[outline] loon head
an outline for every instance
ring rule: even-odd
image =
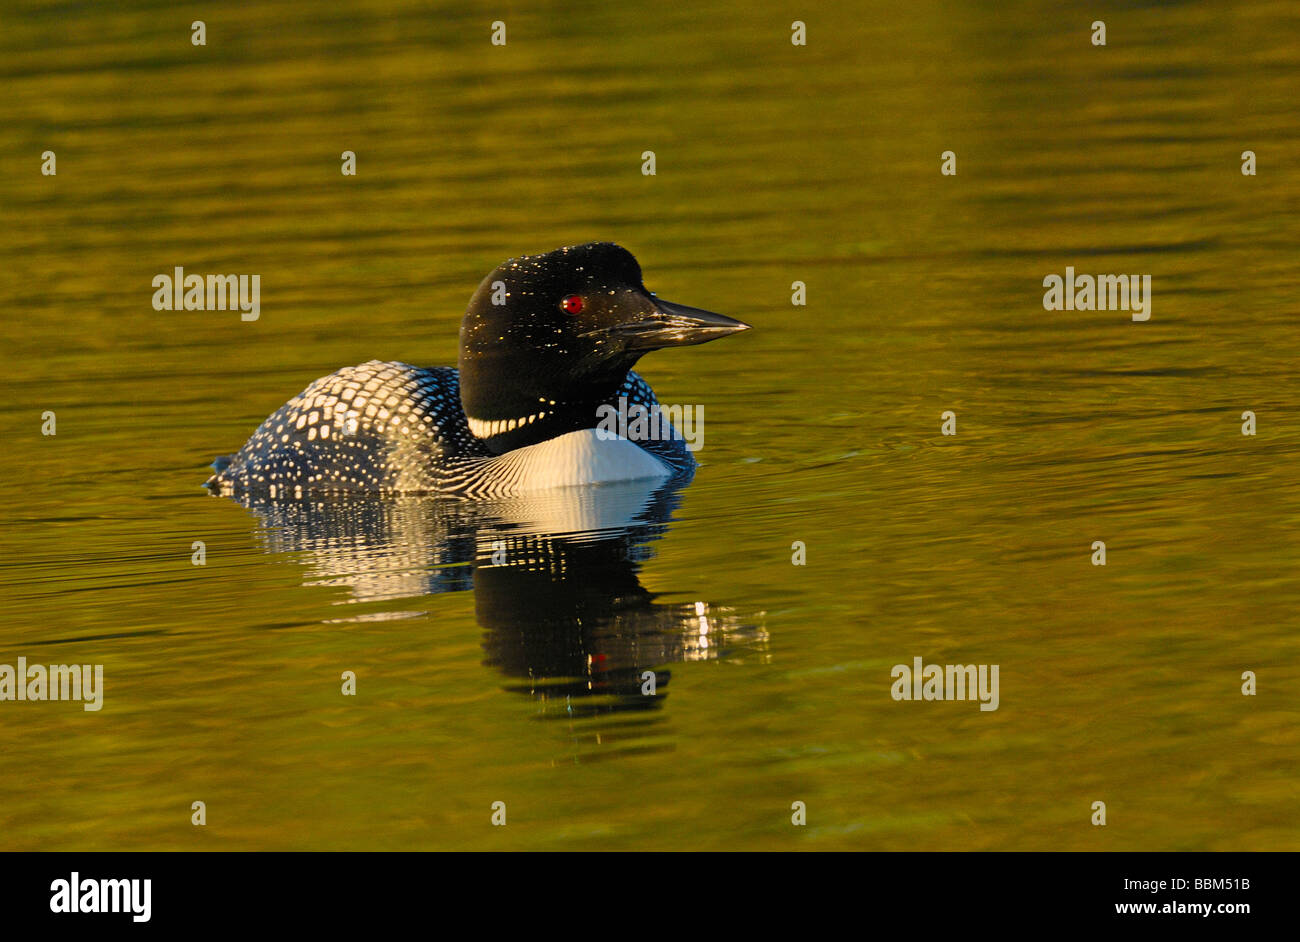
[[[749,325],[728,317],[658,299],[643,286],[640,266],[629,251],[612,243],[591,243],[508,260],[485,278],[472,297],[460,331],[459,371],[461,400],[472,432],[497,454],[580,429],[597,427],[599,406],[612,400],[636,361],[647,352],[665,347],[699,344],[747,329]]]

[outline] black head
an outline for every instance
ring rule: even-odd
[[[592,243],[509,260],[486,277],[472,297],[461,327],[459,362],[461,400],[472,430],[496,454],[572,431],[598,425],[598,407],[612,399],[629,371],[643,354],[662,347],[698,344],[747,329],[748,325],[724,316],[659,300],[643,286],[639,264],[628,251],[612,243]]]

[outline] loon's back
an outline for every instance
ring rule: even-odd
[[[495,456],[471,430],[461,404],[458,372],[452,368],[420,368],[397,362],[370,361],[320,378],[266,419],[237,453],[214,461],[217,472],[205,484],[222,496],[263,491],[272,498],[328,493],[442,494],[469,497],[503,497],[564,485],[687,475],[695,464],[681,437],[637,443],[599,439],[591,429],[570,433]],[[635,372],[629,372],[616,397],[649,409],[658,405],[652,390]]]

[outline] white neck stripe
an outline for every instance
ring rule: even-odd
[[[528,425],[539,419],[545,417],[548,413],[544,411],[518,418],[491,420],[483,420],[467,417],[467,421],[471,431],[476,437],[481,439],[493,437]]]

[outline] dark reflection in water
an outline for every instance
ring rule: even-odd
[[[259,517],[260,534],[270,552],[298,553],[306,569],[305,584],[347,587],[354,602],[394,600],[474,589],[477,621],[484,631],[485,662],[512,679],[506,689],[528,694],[541,705],[543,717],[582,718],[623,711],[655,711],[664,704],[671,675],[664,665],[764,650],[767,635],[758,624],[744,624],[736,612],[699,601],[663,605],[640,583],[639,569],[652,554],[650,544],[663,536],[679,500],[677,489],[646,481],[610,486],[566,489],[528,498],[470,503],[428,498],[359,498],[293,501],[246,498],[239,501]],[[407,617],[419,613],[403,611],[366,614],[350,620]]]

